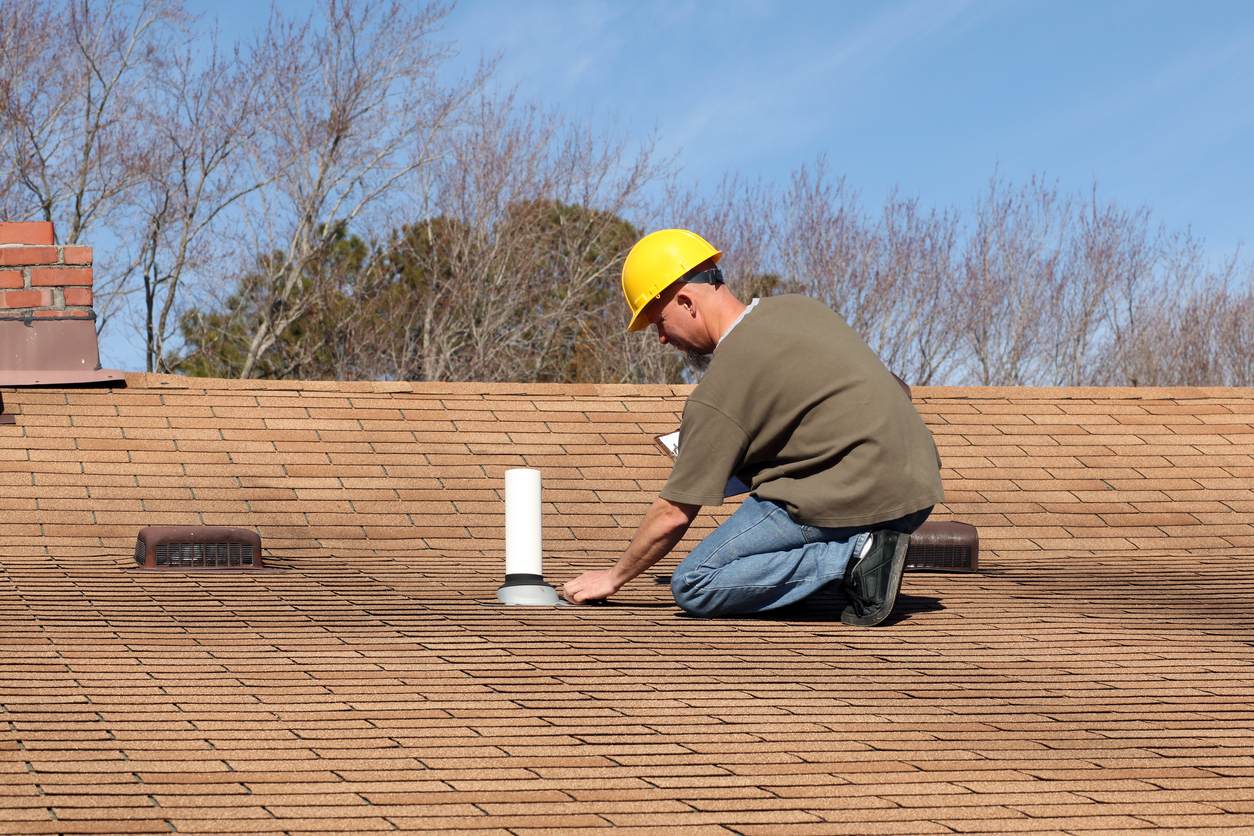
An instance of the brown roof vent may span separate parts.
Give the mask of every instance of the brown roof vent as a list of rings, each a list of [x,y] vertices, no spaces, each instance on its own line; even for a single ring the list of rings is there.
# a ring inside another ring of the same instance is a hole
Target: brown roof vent
[[[929,570],[971,572],[978,571],[979,538],[977,528],[971,524],[953,521],[929,521],[922,524],[911,536],[906,558],[905,570]]]
[[[265,569],[262,563],[260,537],[252,530],[229,527],[156,526],[140,529],[135,551],[136,568],[159,570],[213,569],[218,570],[256,570]]]

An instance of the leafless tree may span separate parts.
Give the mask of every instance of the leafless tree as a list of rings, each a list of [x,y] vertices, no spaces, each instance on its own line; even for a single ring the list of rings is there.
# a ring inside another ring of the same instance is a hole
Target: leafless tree
[[[1058,308],[1063,283],[1060,264],[1071,212],[1055,186],[1034,179],[1017,191],[994,178],[985,197],[976,204],[973,228],[969,232],[964,246],[961,289],[966,317],[962,325],[967,344],[966,373],[978,385],[1026,385],[1035,382],[1043,370],[1043,346],[1055,339],[1050,312]]]
[[[184,38],[189,19],[176,0],[72,0],[63,3],[40,0],[3,0],[0,4],[0,174],[0,219],[52,221],[58,242],[97,244],[95,262],[97,327],[103,329],[123,301],[119,292],[137,263],[117,248],[99,246],[100,240],[119,236],[128,223],[129,203],[151,174],[154,137],[143,117],[145,101],[153,77],[161,72],[173,45]]]
[[[1113,203],[1100,202],[1095,185],[1085,201],[1077,201],[1075,211],[1067,222],[1068,235],[1059,267],[1060,285],[1055,305],[1048,313],[1052,338],[1043,343],[1048,372],[1038,382],[1065,386],[1092,385],[1101,380],[1106,371],[1102,351],[1106,339],[1120,327],[1114,303],[1122,293],[1129,302],[1143,294],[1142,286],[1152,281],[1154,239],[1148,233],[1149,209],[1127,210]]]
[[[659,223],[664,227],[680,227],[696,231],[716,246],[722,253],[719,264],[725,275],[729,288],[744,302],[784,291],[778,258],[779,248],[775,238],[776,215],[781,201],[774,185],[759,181],[749,182],[737,174],[728,174],[712,189],[702,189],[700,182],[681,186],[672,184],[661,203],[666,213]]]
[[[913,384],[1058,385],[1250,384],[1254,379],[1254,268],[1234,257],[1215,266],[1192,234],[1153,228],[1149,209],[1127,209],[1089,194],[1070,196],[1039,177],[1017,187],[995,176],[971,212],[931,208],[894,190],[873,210],[820,157],[779,186],[730,175],[710,189],[681,183],[650,139],[635,140],[593,118],[570,118],[486,86],[492,66],[451,84],[443,80],[451,47],[436,36],[447,7],[404,0],[323,0],[308,16],[275,11],[257,35],[235,48],[223,45],[175,0],[0,0],[0,220],[53,220],[60,242],[96,245],[96,306],[101,326],[122,309],[141,334],[149,369],[250,376],[426,379],[636,381],[692,379],[655,339],[623,333],[626,317],[618,279],[625,254],[642,233],[671,225],[696,229],[721,248],[731,288],[744,299],[788,291],[811,294],[841,313],[893,370]]]
[[[418,217],[406,246],[425,280],[420,322],[415,322],[417,373],[424,379],[549,380],[553,379],[636,380],[649,359],[624,337],[618,278],[622,263],[637,234],[622,218],[641,208],[645,187],[665,176],[669,163],[656,157],[651,141],[636,143],[614,130],[598,131],[590,121],[567,120],[507,94],[493,93],[479,98],[468,127],[451,138],[448,156],[422,171]]]
[[[1107,381],[1119,385],[1233,385],[1240,377],[1243,362],[1232,363],[1232,347],[1241,346],[1249,325],[1231,319],[1252,292],[1248,272],[1243,288],[1239,283],[1240,273],[1236,254],[1213,268],[1205,255],[1203,243],[1187,232],[1181,233],[1160,232],[1152,264],[1154,275],[1116,296],[1117,306],[1102,367]]]
[[[518,380],[615,382],[674,377],[675,363],[661,360],[638,335],[626,335],[619,280],[622,261],[639,234],[622,216],[642,210],[645,186],[665,175],[668,165],[656,158],[652,145],[517,101],[512,94],[486,90],[474,97],[439,139],[440,152],[415,172],[406,223],[369,242],[339,230],[327,252],[305,263],[303,317],[265,353],[253,373],[281,376],[311,374],[351,378]],[[257,317],[257,305],[244,299],[267,281],[265,264],[232,308],[242,317]],[[222,357],[236,349],[222,341],[211,349]]]
[[[449,10],[444,6],[365,0],[324,0],[321,20],[288,21],[276,10],[254,54],[269,56],[266,81],[282,92],[277,105],[266,114],[255,146],[258,175],[277,167],[281,174],[249,204],[248,226],[256,252],[279,254],[262,262],[268,274],[258,288],[266,296],[239,375],[251,377],[260,359],[305,312],[316,293],[310,284],[319,277],[310,270],[344,229],[376,219],[397,205],[392,199],[410,184],[415,173],[440,155],[439,136],[456,118],[464,101],[483,81],[478,76],[450,89],[442,85],[436,72],[448,54],[448,46],[435,41],[436,26]]]
[[[1216,325],[1217,350],[1225,372],[1223,383],[1231,386],[1254,387],[1254,267],[1247,266],[1242,288],[1229,294],[1221,306],[1221,313]]]
[[[211,235],[222,227],[214,223],[248,195],[273,181],[282,171],[282,167],[247,167],[244,160],[259,132],[260,118],[273,107],[275,90],[259,67],[263,57],[242,53],[238,46],[227,52],[212,45],[207,55],[200,55],[191,40],[167,60],[153,80],[141,112],[153,135],[144,182],[134,190],[130,213],[134,219],[134,269],[142,281],[144,305],[142,326],[148,371],[170,371],[167,343],[173,334],[182,305],[185,274],[206,267],[223,255],[221,236]]]
[[[175,0],[145,0],[141,2],[74,0],[62,3],[39,0],[7,0],[0,7],[0,107],[5,124],[0,164],[7,185],[0,208],[5,218],[52,220],[63,243],[86,243],[89,236],[147,175],[145,156],[150,149],[139,112],[145,88],[187,18]]]
[[[921,210],[917,198],[901,198],[894,192],[887,198],[882,215],[869,226],[869,254],[864,282],[872,289],[864,296],[858,329],[888,366],[910,382],[927,385],[941,378],[953,363],[960,344],[961,309],[954,304],[956,288],[954,262],[958,234],[955,215]]]
[[[954,214],[922,211],[917,200],[891,194],[880,217],[868,216],[843,178],[829,178],[824,158],[812,164],[798,168],[786,190],[729,177],[709,197],[689,194],[675,204],[685,224],[708,235],[725,253],[723,263],[732,288],[744,297],[784,292],[807,294],[826,303],[844,317],[898,374],[916,383],[934,382],[952,361],[958,340],[954,320],[952,259],[958,230]]]

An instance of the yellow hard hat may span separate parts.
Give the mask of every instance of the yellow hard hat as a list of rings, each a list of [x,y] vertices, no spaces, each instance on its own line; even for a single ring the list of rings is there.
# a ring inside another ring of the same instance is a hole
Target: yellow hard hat
[[[686,230],[668,229],[653,232],[636,243],[627,256],[622,272],[623,291],[632,317],[627,331],[634,332],[646,328],[649,324],[643,309],[674,282],[684,277],[696,267],[712,258],[716,263],[722,253],[696,234]]]

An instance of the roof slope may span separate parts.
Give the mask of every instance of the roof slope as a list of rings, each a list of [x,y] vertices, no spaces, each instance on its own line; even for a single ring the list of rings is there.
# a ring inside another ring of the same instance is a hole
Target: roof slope
[[[617,556],[669,469],[650,437],[676,426],[686,388],[656,387],[263,383],[128,374],[126,389],[2,389],[14,425],[0,425],[0,711],[0,832],[13,833],[591,832],[748,834],[1078,832],[1161,828],[1200,833],[1254,828],[1254,649],[1254,390],[915,389],[915,401],[941,447],[949,501],[934,514],[980,526],[979,575],[910,573],[891,622],[868,631],[803,616],[701,622],[679,616],[666,587],[642,577],[609,606],[576,609],[488,607],[503,576],[503,470],[527,464],[544,472],[546,577],[555,583]],[[277,573],[128,572],[139,527],[172,524],[255,526]],[[702,515],[692,543],[732,509]]]

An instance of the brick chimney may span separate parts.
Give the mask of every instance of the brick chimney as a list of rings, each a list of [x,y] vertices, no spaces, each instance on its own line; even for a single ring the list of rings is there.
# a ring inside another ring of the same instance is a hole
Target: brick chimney
[[[123,371],[101,369],[93,308],[92,247],[76,245],[56,245],[52,222],[0,223],[0,386],[33,386],[114,381],[124,381]]]

